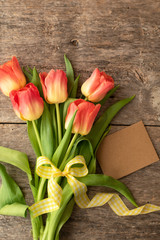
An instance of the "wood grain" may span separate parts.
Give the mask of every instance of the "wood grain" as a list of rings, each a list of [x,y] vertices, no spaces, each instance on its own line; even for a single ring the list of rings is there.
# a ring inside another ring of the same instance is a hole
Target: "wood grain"
[[[1,31],[0,38],[0,63],[7,61],[13,54],[17,56],[22,66],[36,66],[39,71],[48,71],[52,68],[58,68],[65,69],[64,65],[63,54],[66,53],[73,63],[76,75],[81,74],[80,84],[88,78],[95,67],[105,71],[113,77],[116,83],[121,85],[115,96],[108,101],[106,107],[118,100],[136,94],[134,101],[124,108],[113,121],[112,132],[120,129],[125,125],[129,125],[143,119],[155,148],[160,156],[160,83],[160,47],[159,43],[160,31],[160,0],[146,0],[142,1],[134,0],[73,0],[69,1],[51,0],[36,1],[30,0],[0,0],[1,13],[0,20]],[[63,228],[60,239],[64,240],[73,239],[79,240],[83,239],[104,240],[108,239],[119,240],[159,240],[160,230],[160,216],[158,212],[145,216],[119,218],[110,209],[107,205],[100,208],[81,210],[76,206],[71,218]],[[27,152],[32,166],[35,160],[33,151],[27,137],[26,126],[15,116],[9,99],[0,93],[0,145]],[[160,194],[159,181],[160,164],[158,162],[122,179],[132,191],[139,204],[142,205],[148,201],[156,204],[160,204],[159,198]],[[12,217],[0,216],[0,240],[31,240],[29,215],[26,219]],[[20,186],[25,195],[28,204],[32,204],[32,196],[27,181],[21,171],[6,164],[9,173]],[[108,191],[103,188],[90,188],[91,195],[98,191]]]
[[[39,71],[48,70],[51,68],[64,68],[63,54],[67,53],[68,57],[72,60],[76,73],[81,75],[81,82],[88,78],[95,67],[99,68],[106,71],[114,77],[116,83],[122,86],[116,95],[115,100],[130,96],[136,94],[136,99],[113,121],[117,124],[130,124],[142,119],[146,125],[160,125],[160,100],[159,93],[160,89],[159,72],[160,65],[159,60],[160,51],[159,38],[160,31],[159,24],[160,2],[149,0],[142,1],[120,0],[108,1],[110,0],[93,0],[92,2],[84,0],[79,2],[74,0],[69,2],[67,1],[39,1],[35,5],[34,1],[12,1],[6,0],[1,2],[1,51],[0,62],[2,63],[7,60],[13,55],[16,55],[22,65],[36,66]],[[11,109],[9,102],[4,96],[0,95],[1,109],[0,122],[15,122],[19,121],[15,116]]]

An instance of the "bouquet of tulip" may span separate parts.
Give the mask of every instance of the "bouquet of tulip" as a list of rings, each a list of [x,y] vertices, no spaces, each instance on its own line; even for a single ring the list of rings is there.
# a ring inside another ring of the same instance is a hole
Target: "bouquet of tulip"
[[[103,186],[111,188],[117,191],[123,195],[135,206],[137,206],[132,195],[126,186],[121,182],[103,174],[96,174],[96,152],[100,143],[109,131],[109,125],[114,116],[118,113],[120,109],[130,102],[135,96],[120,101],[109,107],[101,116],[98,120],[94,121],[101,107],[113,93],[117,90],[118,86],[114,86],[114,81],[110,76],[96,68],[93,72],[89,79],[84,82],[81,88],[82,95],[81,98],[76,99],[79,77],[79,75],[75,80],[72,66],[68,58],[64,56],[66,68],[66,73],[61,70],[52,70],[48,73],[45,72],[38,74],[36,68],[31,69],[30,67],[21,69],[15,56],[12,60],[0,66],[0,88],[5,95],[10,97],[15,112],[18,117],[27,123],[28,136],[36,156],[34,173],[31,172],[27,155],[24,153],[3,147],[0,147],[0,161],[11,164],[19,168],[27,174],[31,190],[33,194],[34,202],[32,206],[28,206],[20,189],[14,181],[7,173],[4,166],[0,163],[0,173],[2,180],[2,185],[0,191],[0,214],[25,217],[28,208],[31,218],[33,239],[54,240],[58,240],[61,228],[70,217],[75,203],[82,208],[101,206],[107,202],[117,214],[121,215],[111,200],[113,196],[118,198],[118,195],[102,193],[99,193],[90,201],[87,195],[87,186]],[[42,219],[42,214],[46,214],[46,220]]]

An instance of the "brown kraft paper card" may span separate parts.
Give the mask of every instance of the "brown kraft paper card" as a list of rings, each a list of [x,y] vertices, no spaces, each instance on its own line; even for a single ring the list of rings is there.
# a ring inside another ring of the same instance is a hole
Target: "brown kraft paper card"
[[[155,150],[147,132],[144,126],[142,121],[125,128],[110,135],[104,138],[104,139],[100,145],[99,149],[97,153],[97,158],[104,174],[111,176],[117,179],[121,178],[140,169],[153,163],[159,160],[158,156]]]

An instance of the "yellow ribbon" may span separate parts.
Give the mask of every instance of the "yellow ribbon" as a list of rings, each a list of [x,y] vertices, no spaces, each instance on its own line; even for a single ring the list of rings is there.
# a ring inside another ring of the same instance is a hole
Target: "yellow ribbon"
[[[155,205],[149,204],[144,205],[135,209],[129,210],[121,199],[118,194],[104,193],[98,193],[93,197],[91,202],[86,193],[87,189],[86,185],[77,180],[75,177],[82,177],[88,175],[88,170],[85,161],[84,157],[79,155],[74,158],[67,163],[63,172],[62,172],[57,168],[54,165],[47,157],[42,156],[37,159],[37,165],[36,172],[39,176],[44,178],[49,179],[48,184],[48,190],[49,198],[44,199],[32,205],[30,209],[33,213],[33,217],[36,217],[45,213],[51,212],[55,210],[59,209],[61,201],[62,195],[62,188],[56,183],[55,178],[61,176],[66,177],[68,182],[71,187],[74,194],[75,201],[80,208],[89,208],[94,207],[101,206],[108,202],[109,205],[116,214],[120,216],[136,215],[140,214],[144,214],[160,210],[160,207]],[[84,167],[71,167],[76,164],[82,164]]]

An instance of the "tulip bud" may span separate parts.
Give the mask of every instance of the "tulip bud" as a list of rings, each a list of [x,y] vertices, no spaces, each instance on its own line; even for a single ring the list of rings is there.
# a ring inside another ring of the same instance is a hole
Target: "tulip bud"
[[[46,72],[40,73],[40,77],[43,91],[44,96],[46,101],[50,104],[56,103],[60,103],[64,102],[67,98],[68,97],[67,88],[67,77],[64,71],[60,70],[58,70],[54,71],[53,69],[47,74]]]
[[[107,92],[113,88],[114,88],[114,81],[111,76],[108,75],[104,72],[100,72],[98,68],[96,68],[93,72],[89,79],[84,82],[81,88],[82,94],[87,97],[89,101],[96,102],[98,102],[102,100],[105,96]]]
[[[13,90],[17,90],[25,86],[26,82],[25,76],[24,75],[21,69],[17,59],[18,58],[14,57],[9,61],[0,66],[0,88],[3,93],[7,96],[9,96],[9,93]]]
[[[42,114],[43,113],[44,105],[43,99],[40,96],[39,92],[37,88],[33,83],[29,83],[23,88],[19,90],[14,90],[10,92],[10,97],[13,107],[14,110],[17,116],[21,119],[26,121],[28,120],[30,121],[38,119]]]
[[[98,113],[101,106],[100,104],[94,105],[93,103],[89,102],[86,101],[82,99],[77,99],[79,100],[76,100],[70,104],[68,109],[67,114],[65,121],[65,128],[66,130],[72,117],[76,110],[77,110],[77,112],[74,120],[72,129],[72,133],[78,133],[82,135],[87,135],[90,131],[92,127],[94,121]]]

